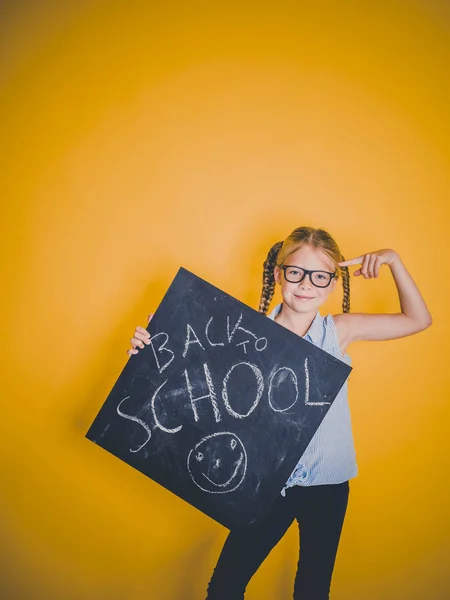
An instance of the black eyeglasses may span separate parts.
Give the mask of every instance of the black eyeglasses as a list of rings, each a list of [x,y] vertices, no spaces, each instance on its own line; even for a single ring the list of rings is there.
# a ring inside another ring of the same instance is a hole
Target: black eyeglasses
[[[309,270],[291,265],[282,265],[281,267],[284,271],[285,278],[288,282],[295,283],[300,283],[304,279],[306,275],[309,275],[310,280],[313,285],[320,288],[324,288],[329,286],[332,280],[336,275],[336,273],[318,270]]]

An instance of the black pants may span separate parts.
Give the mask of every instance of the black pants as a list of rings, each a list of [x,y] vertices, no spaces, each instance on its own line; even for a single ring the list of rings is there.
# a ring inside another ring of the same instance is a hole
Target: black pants
[[[285,498],[280,495],[269,513],[259,522],[238,530],[231,531],[225,543],[208,587],[207,600],[243,600],[246,587],[251,578],[272,549],[278,543],[294,520],[297,519],[301,533],[300,542],[300,555],[294,588],[294,600],[327,600],[329,596],[330,584],[349,495],[349,483],[345,482],[340,484],[303,487],[297,486],[287,489]]]

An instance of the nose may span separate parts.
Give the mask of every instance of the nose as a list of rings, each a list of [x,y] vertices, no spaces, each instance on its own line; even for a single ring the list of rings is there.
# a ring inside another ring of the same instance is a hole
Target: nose
[[[313,285],[311,279],[311,274],[309,273],[307,273],[302,280],[298,284],[300,288],[304,289],[309,288],[307,289],[312,289]]]

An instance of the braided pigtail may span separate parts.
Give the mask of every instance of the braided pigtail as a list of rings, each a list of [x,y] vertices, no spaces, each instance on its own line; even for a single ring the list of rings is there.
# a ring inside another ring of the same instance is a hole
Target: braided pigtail
[[[343,296],[342,307],[343,313],[350,313],[350,277],[348,267],[340,267],[342,274]],[[341,255],[340,262],[344,262],[345,258]]]
[[[277,242],[271,248],[266,259],[263,264],[263,284],[259,308],[259,312],[266,315],[275,290],[275,284],[274,269],[277,263],[278,254],[284,242]]]

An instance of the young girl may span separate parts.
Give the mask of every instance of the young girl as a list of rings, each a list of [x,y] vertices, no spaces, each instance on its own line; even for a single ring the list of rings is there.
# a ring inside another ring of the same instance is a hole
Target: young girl
[[[397,253],[388,249],[373,252],[345,261],[335,241],[325,230],[308,227],[296,228],[283,242],[276,243],[270,250],[264,263],[263,282],[259,311],[266,315],[276,286],[280,285],[283,302],[277,305],[268,317],[350,365],[350,359],[346,352],[349,345],[357,340],[386,340],[409,336],[431,326],[431,316],[419,291]],[[243,600],[247,583],[296,518],[301,532],[300,554],[294,588],[294,600],[328,600],[333,569],[347,505],[350,479],[356,476],[357,472],[347,394],[347,383],[345,383],[294,470],[277,500],[268,513],[257,523],[229,533],[208,587],[207,600]],[[401,312],[394,314],[350,314],[350,293],[348,265],[360,265],[353,275],[368,279],[378,277],[380,267],[384,264],[389,266],[398,291]],[[341,274],[343,285],[343,314],[321,316],[318,309],[328,298]],[[130,356],[149,343],[149,335],[145,328],[138,326],[131,341]]]

